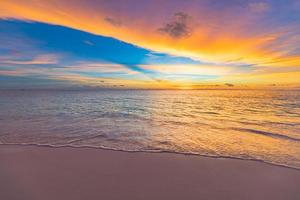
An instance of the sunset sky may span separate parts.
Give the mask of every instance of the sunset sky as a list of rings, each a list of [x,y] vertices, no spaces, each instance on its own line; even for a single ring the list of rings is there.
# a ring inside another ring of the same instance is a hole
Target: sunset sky
[[[86,86],[110,88],[181,88],[193,89],[209,87],[242,87],[277,86],[300,87],[300,0],[230,0],[226,1],[214,0],[74,0],[67,1],[55,0],[0,0],[0,88],[50,88]]]

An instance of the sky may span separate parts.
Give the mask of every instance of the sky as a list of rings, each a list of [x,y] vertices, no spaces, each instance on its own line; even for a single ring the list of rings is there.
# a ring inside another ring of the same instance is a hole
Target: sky
[[[300,0],[230,0],[226,1],[210,0],[74,0],[67,1],[52,0],[0,0],[0,88],[49,88],[72,87],[126,88],[193,89],[203,88],[262,87],[300,87]]]

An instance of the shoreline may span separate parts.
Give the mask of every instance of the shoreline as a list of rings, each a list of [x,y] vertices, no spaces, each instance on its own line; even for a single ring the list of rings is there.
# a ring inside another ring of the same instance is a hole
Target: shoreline
[[[300,174],[299,170],[274,165],[266,163],[249,160],[219,158],[171,153],[129,152],[95,148],[51,147],[28,145],[12,145],[0,144],[0,198],[14,200],[36,200],[41,199],[46,200],[55,199],[60,200],[99,199],[112,200],[123,199],[138,200],[143,199],[147,200],[154,199],[172,200],[187,199],[191,200],[208,199],[252,200],[279,199],[296,200],[300,199],[299,187],[300,183]]]
[[[49,144],[44,144],[24,143],[12,143],[8,144],[0,143],[0,149],[2,145],[3,146],[13,146],[36,147],[57,148],[67,148],[82,149],[97,149],[107,151],[112,151],[130,153],[143,153],[158,154],[162,153],[163,154],[176,154],[186,156],[193,156],[206,158],[219,159],[228,159],[245,161],[249,161],[261,163],[266,164],[272,166],[285,168],[295,170],[300,172],[300,168],[290,166],[286,165],[273,163],[265,161],[260,159],[250,158],[242,158],[227,156],[221,156],[207,155],[195,153],[181,152],[172,151],[160,150],[131,150],[113,149],[113,148],[98,146],[100,147],[84,146],[63,145],[57,146]]]

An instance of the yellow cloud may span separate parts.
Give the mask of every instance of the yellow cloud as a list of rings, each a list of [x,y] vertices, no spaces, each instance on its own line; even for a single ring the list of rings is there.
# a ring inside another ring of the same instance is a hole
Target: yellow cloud
[[[173,64],[171,65],[141,65],[139,66],[143,69],[150,70],[158,72],[161,74],[167,74],[186,75],[217,75],[221,76],[235,73],[239,70],[236,67],[226,66],[209,65],[189,64]]]
[[[230,82],[240,84],[260,85],[269,84],[284,84],[299,85],[300,87],[300,78],[299,80],[300,75],[300,71],[295,71],[297,72],[282,72],[263,74],[242,74],[230,76],[226,76],[216,80],[214,81],[219,82]]]
[[[169,53],[173,55],[185,56],[205,62],[211,62],[219,66],[242,64],[249,64],[264,67],[285,67],[289,66],[300,67],[300,55],[288,55],[295,49],[295,45],[300,43],[300,38],[288,41],[277,42],[281,38],[289,37],[296,31],[287,24],[280,26],[274,26],[265,29],[257,26],[262,18],[257,17],[253,12],[262,13],[272,8],[269,4],[259,2],[248,5],[247,9],[236,12],[232,10],[226,10],[222,11],[206,6],[208,1],[198,2],[182,9],[188,14],[188,18],[179,18],[180,27],[176,25],[176,12],[165,12],[172,2],[146,4],[145,9],[138,8],[133,11],[120,2],[124,6],[119,6],[108,1],[99,1],[97,5],[95,1],[75,1],[46,0],[1,0],[0,5],[0,18],[13,18],[38,21],[53,24],[61,25],[101,35],[110,36],[151,50]],[[203,68],[195,66],[189,66],[186,70],[192,73],[220,74],[225,75],[222,80],[232,79],[241,82],[247,82],[270,83],[278,75],[278,82],[299,82],[300,77],[298,73],[285,72],[266,75],[253,75],[243,74],[231,76],[225,74],[232,68],[220,67],[216,72],[214,67]],[[142,67],[156,69],[163,72],[170,72],[166,66],[144,66]],[[185,72],[183,68],[175,65],[172,71],[176,73]],[[182,30],[187,32],[171,32]]]
[[[214,13],[215,11],[207,10],[201,15],[196,16],[192,19],[193,32],[189,37],[177,38],[172,38],[165,34],[160,34],[159,28],[170,21],[172,17],[164,14],[158,17],[151,16],[156,10],[164,8],[149,7],[149,11],[141,11],[139,18],[134,19],[131,15],[130,10],[117,13],[112,6],[107,5],[104,3],[98,5],[96,10],[91,2],[91,6],[75,0],[72,4],[67,2],[54,0],[44,1],[37,1],[29,0],[25,1],[19,0],[5,0],[0,2],[3,11],[0,15],[0,17],[10,17],[22,19],[33,20],[54,24],[57,24],[74,28],[101,35],[111,36],[140,46],[154,50],[161,51],[177,55],[183,55],[206,61],[223,62],[231,60],[239,59],[244,62],[254,62],[260,60],[262,56],[268,57],[265,51],[258,48],[269,43],[277,37],[276,33],[271,36],[269,35],[260,34],[252,35],[245,35],[245,31],[251,28],[251,23],[256,23],[242,16],[229,24],[224,24],[217,19],[212,18],[212,14],[223,15],[222,13]],[[119,19],[121,18],[125,26],[117,26],[107,22],[108,16],[114,16]],[[199,20],[208,22],[199,24]],[[197,15],[192,10],[190,15]]]

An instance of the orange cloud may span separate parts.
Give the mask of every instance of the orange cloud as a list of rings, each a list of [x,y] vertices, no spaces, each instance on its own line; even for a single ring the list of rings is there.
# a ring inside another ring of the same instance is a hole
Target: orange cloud
[[[101,35],[110,36],[154,51],[165,52],[170,54],[189,57],[206,62],[211,62],[217,65],[231,65],[239,64],[275,67],[300,66],[299,54],[291,55],[295,49],[295,45],[300,43],[300,38],[295,38],[292,42],[281,38],[288,38],[296,34],[299,29],[298,25],[282,24],[282,26],[269,26],[264,22],[264,13],[273,9],[271,5],[263,2],[259,2],[242,5],[235,5],[225,6],[219,9],[210,5],[208,1],[196,1],[189,4],[181,3],[176,4],[172,1],[156,1],[131,4],[126,1],[81,1],[75,0],[71,3],[67,1],[53,0],[1,0],[0,5],[0,18],[13,18],[37,21],[65,26]],[[262,76],[261,79],[258,74],[255,78],[246,79],[252,81],[265,82],[264,78],[270,78],[276,75]],[[283,82],[290,79],[280,78]]]

